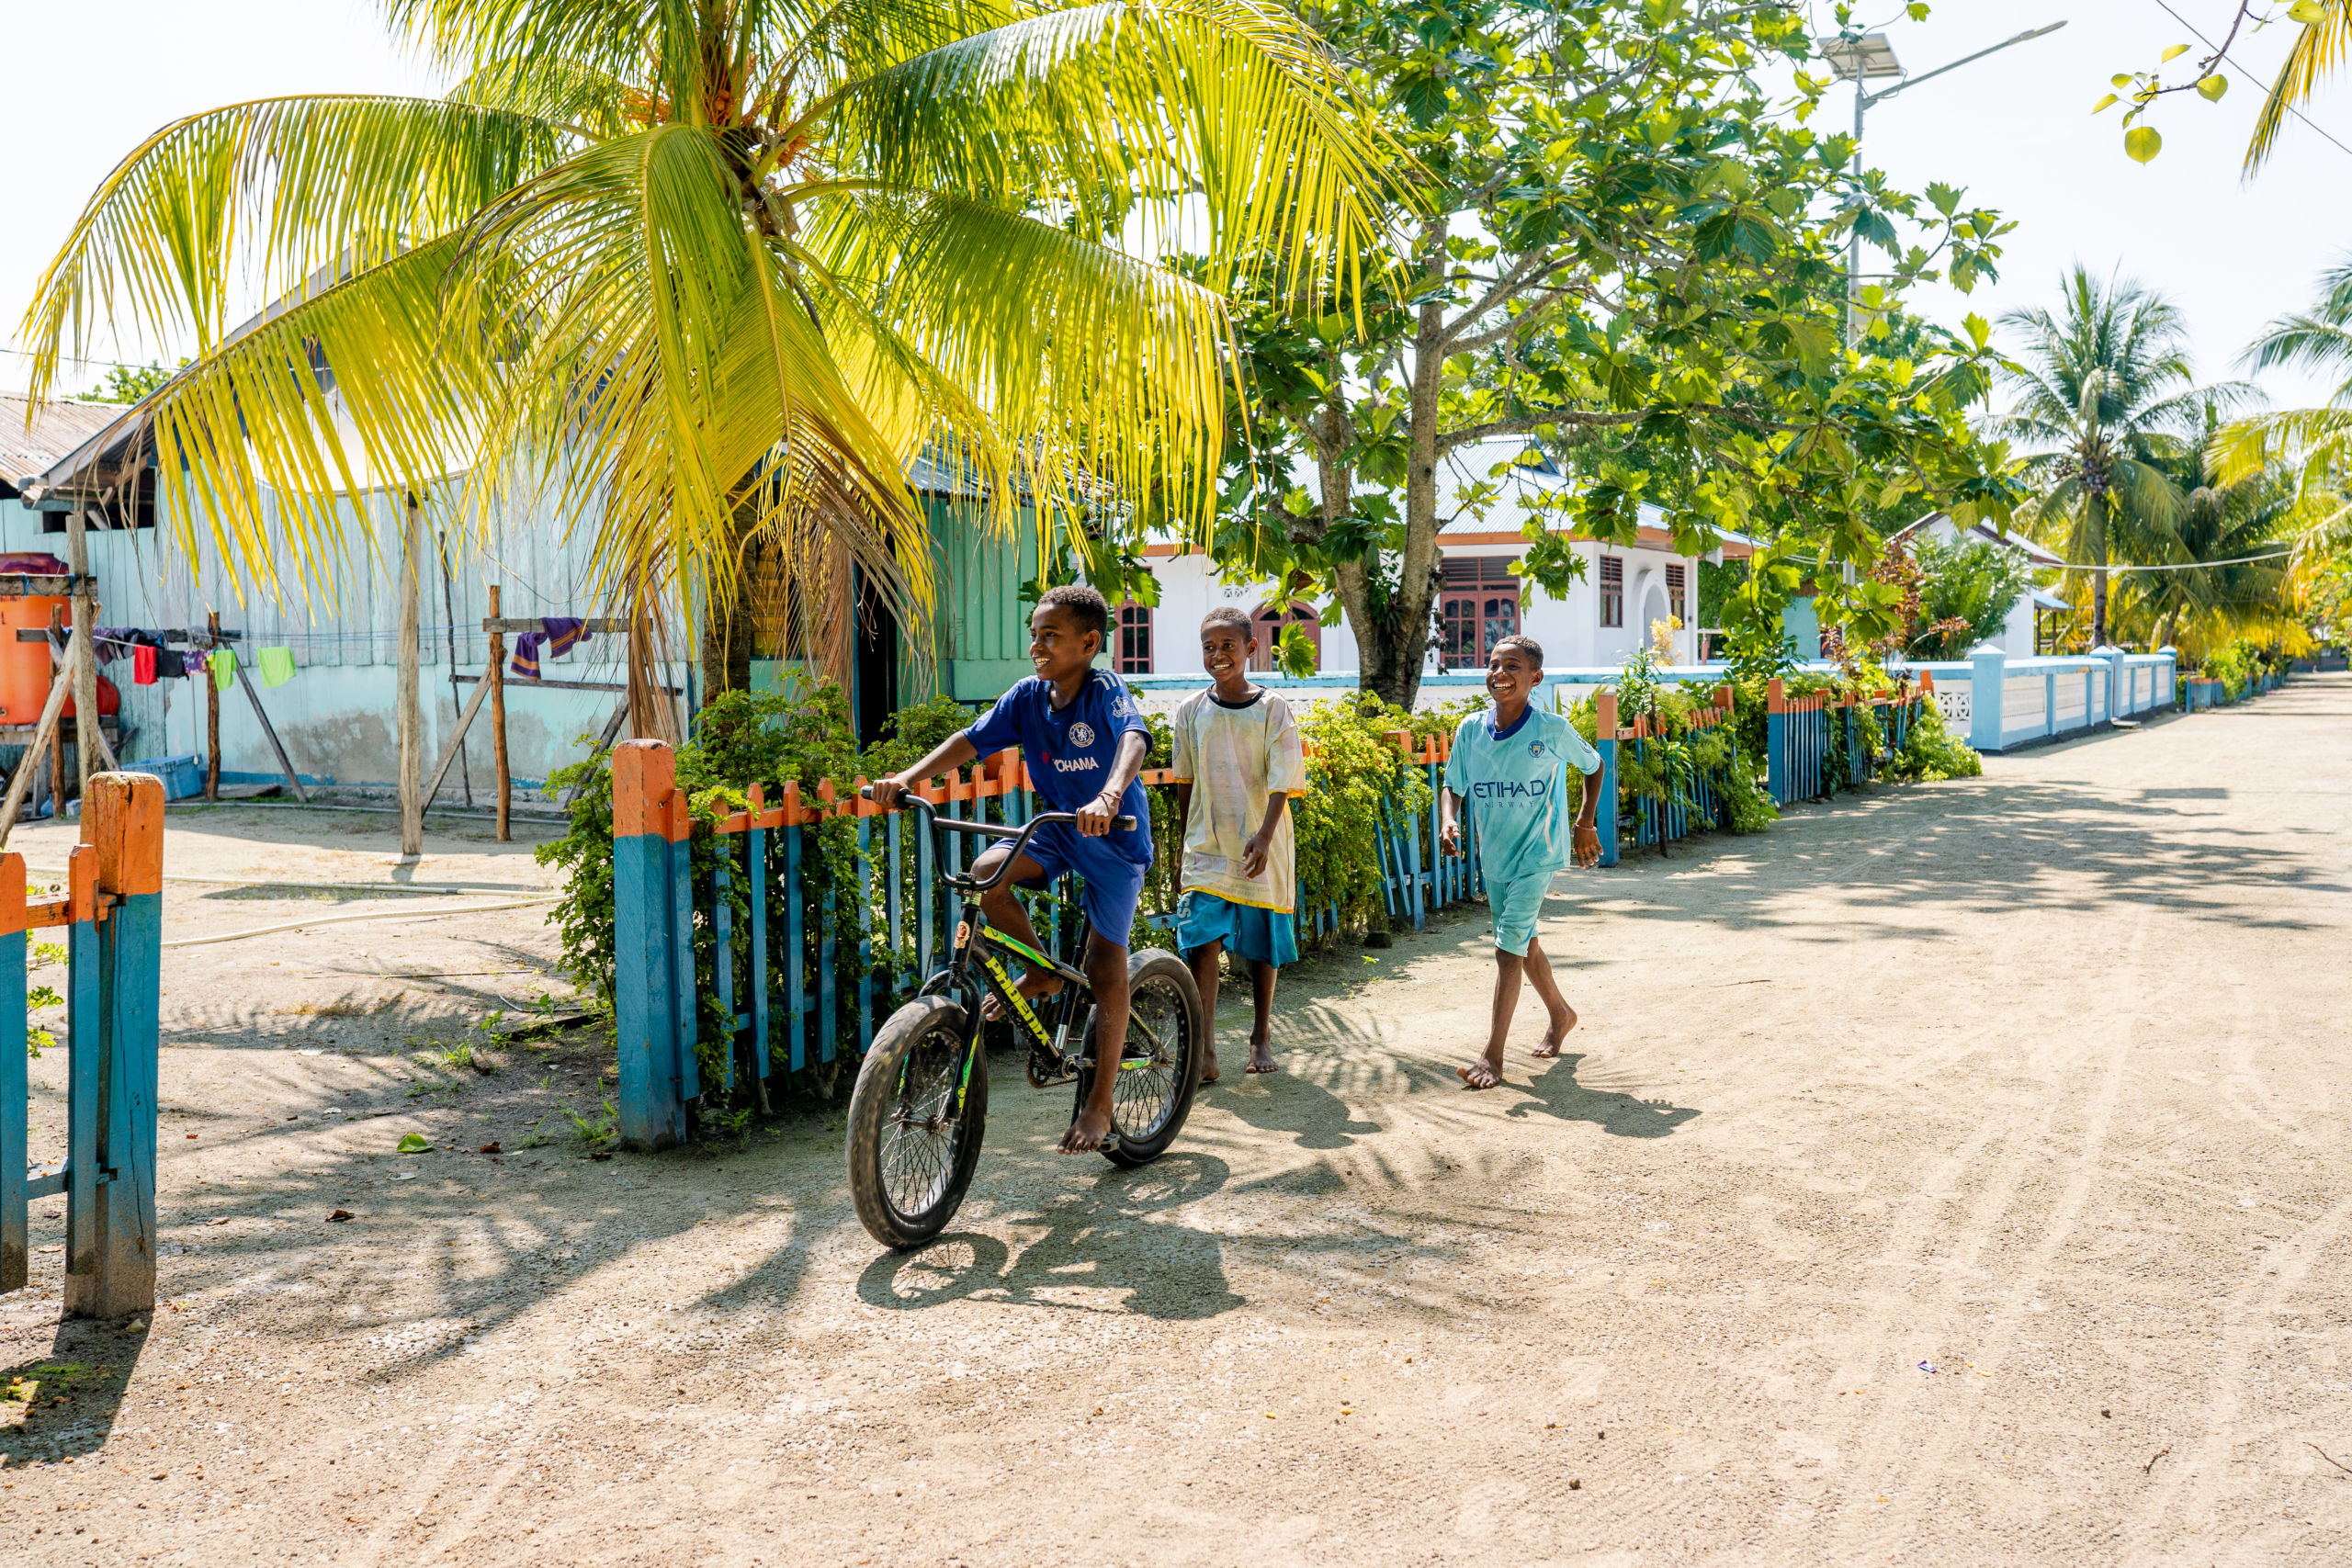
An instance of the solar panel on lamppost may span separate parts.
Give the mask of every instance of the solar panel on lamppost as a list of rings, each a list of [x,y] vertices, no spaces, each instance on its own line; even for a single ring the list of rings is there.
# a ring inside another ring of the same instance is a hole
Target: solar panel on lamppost
[[[1854,138],[1857,146],[1854,167],[1854,198],[1858,216],[1862,192],[1862,168],[1860,151],[1867,108],[1909,88],[2018,44],[2052,34],[2068,24],[2064,19],[2015,36],[1915,77],[1907,75],[1885,33],[1850,33],[1815,39],[1816,50],[1838,79],[1855,84]],[[1850,348],[1858,337],[1857,300],[1860,261],[1860,237],[1858,226],[1849,235],[1845,340]],[[1896,85],[1876,93],[1868,92],[1866,83],[1895,77]]]

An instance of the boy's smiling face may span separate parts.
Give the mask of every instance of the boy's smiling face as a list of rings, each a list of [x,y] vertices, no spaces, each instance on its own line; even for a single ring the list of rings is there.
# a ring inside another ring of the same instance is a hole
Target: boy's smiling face
[[[1212,622],[1204,626],[1200,634],[1204,671],[1220,685],[1242,682],[1257,649],[1256,640],[1227,622]]]
[[[1543,678],[1543,668],[1522,649],[1515,645],[1497,649],[1490,657],[1485,687],[1498,707],[1512,707],[1524,703]]]
[[[1059,605],[1041,605],[1032,614],[1030,656],[1036,674],[1058,684],[1067,684],[1090,668],[1103,640],[1096,633],[1080,631],[1075,618]]]

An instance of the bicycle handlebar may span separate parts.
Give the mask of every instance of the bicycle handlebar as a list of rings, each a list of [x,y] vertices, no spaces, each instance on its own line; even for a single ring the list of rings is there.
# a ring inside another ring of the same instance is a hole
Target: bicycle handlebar
[[[1012,866],[1035,833],[1044,826],[1057,824],[1076,826],[1078,815],[1070,812],[1042,812],[1018,827],[940,817],[934,804],[910,790],[899,791],[899,808],[921,811],[933,833],[945,829],[1011,842],[1011,850],[993,875],[984,881],[969,875],[960,876],[942,871],[943,880],[961,890],[987,893],[1008,878]],[[1112,827],[1118,830],[1132,830],[1140,826],[1136,817],[1123,814],[1113,818]],[[869,784],[859,790],[862,799],[874,800],[873,786]]]

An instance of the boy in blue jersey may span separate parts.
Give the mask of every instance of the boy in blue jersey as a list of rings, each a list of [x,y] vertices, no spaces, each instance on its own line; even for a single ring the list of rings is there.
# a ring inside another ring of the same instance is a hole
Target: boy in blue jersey
[[[1053,810],[1076,813],[1077,825],[1049,824],[1035,833],[1009,877],[981,898],[990,926],[1034,948],[1037,937],[1012,888],[1015,883],[1036,886],[1069,870],[1083,877],[1082,907],[1091,931],[1081,964],[1096,999],[1096,1040],[1116,1043],[1126,1039],[1129,1007],[1128,949],[1133,921],[1153,850],[1147,795],[1136,780],[1149,746],[1149,728],[1116,674],[1092,667],[1107,636],[1108,606],[1090,586],[1063,586],[1047,591],[1032,615],[1031,658],[1036,673],[1012,686],[978,722],[956,734],[915,765],[871,785],[872,796],[888,808],[910,786],[978,758],[1016,746],[1022,750],[1033,788]],[[1116,1070],[1094,1073],[1088,1104],[1057,1145],[1064,1154],[1097,1149],[1111,1130]],[[1034,998],[1061,988],[1053,974],[1031,969],[1019,983],[1022,995]],[[973,870],[982,877],[993,874],[1010,848],[1000,844],[976,860]],[[1122,815],[1136,818],[1136,829],[1114,829],[1112,821]],[[993,996],[984,1010],[995,1014]]]
[[[1535,934],[1540,908],[1555,874],[1572,863],[1589,867],[1598,862],[1600,849],[1595,821],[1600,795],[1600,756],[1564,716],[1534,710],[1529,699],[1543,678],[1543,651],[1531,638],[1512,635],[1500,639],[1491,652],[1486,685],[1496,705],[1489,712],[1464,718],[1454,737],[1441,799],[1441,838],[1446,853],[1462,853],[1461,805],[1471,802],[1479,836],[1479,858],[1492,919],[1498,972],[1488,1043],[1483,1056],[1456,1070],[1468,1088],[1479,1090],[1500,1083],[1506,1038],[1524,976],[1532,982],[1549,1012],[1549,1027],[1534,1056],[1555,1057],[1577,1017],[1561,994]],[[1570,767],[1582,774],[1582,802],[1571,822],[1566,793]]]

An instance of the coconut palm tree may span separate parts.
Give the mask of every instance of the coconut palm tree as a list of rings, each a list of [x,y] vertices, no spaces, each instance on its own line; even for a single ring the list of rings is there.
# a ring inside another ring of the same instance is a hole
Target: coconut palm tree
[[[2292,477],[2295,490],[2294,540],[2299,572],[2352,546],[2352,500],[2345,493],[2352,476],[2352,254],[2321,274],[2318,297],[2309,309],[2275,319],[2241,359],[2254,370],[2286,367],[2317,372],[2336,378],[2325,404],[2315,408],[2278,411],[2237,420],[2222,428],[2211,442],[2212,465],[2220,480],[2235,485],[2276,469]]]
[[[2228,483],[2207,472],[2202,482],[2186,490],[2173,532],[2174,559],[2155,564],[2184,570],[2138,571],[2121,577],[2114,608],[2118,624],[2144,633],[2149,646],[2177,645],[2194,656],[2237,637],[2277,634],[2296,624],[2288,560],[2281,552],[2293,525],[2294,497],[2291,485],[2268,473]]]
[[[2026,451],[2025,472],[2040,491],[2026,513],[2030,526],[2091,576],[2094,645],[2108,642],[2108,564],[2117,558],[2152,558],[2170,546],[2184,496],[2166,468],[2191,448],[2212,400],[2232,404],[2248,395],[2242,383],[2200,389],[2195,383],[2181,315],[2165,298],[2127,280],[2101,281],[2079,264],[2064,277],[2059,309],[2028,308],[2005,314],[2001,325],[2025,341],[2005,380],[2017,395],[2011,412],[1993,422],[1993,433]]]
[[[318,581],[349,560],[346,496],[469,475],[475,518],[493,519],[526,486],[595,533],[602,585],[640,609],[672,591],[728,605],[748,546],[796,561],[815,604],[848,597],[821,575],[853,559],[918,622],[931,601],[930,544],[902,474],[926,447],[963,465],[990,496],[1066,517],[1174,495],[1206,516],[1222,434],[1227,316],[1217,289],[1148,262],[1178,230],[1210,279],[1254,256],[1307,288],[1370,243],[1387,155],[1352,111],[1340,67],[1293,16],[1264,0],[1113,0],[1082,7],[996,0],[385,0],[385,14],[459,84],[445,99],[330,95],[245,102],[177,121],[145,140],[98,187],[41,281],[23,327],[43,396],[61,359],[104,334],[187,339],[197,353],[148,406],[162,479],[190,544],[200,515],[243,582]],[[270,310],[233,331],[232,284],[243,279]]]

